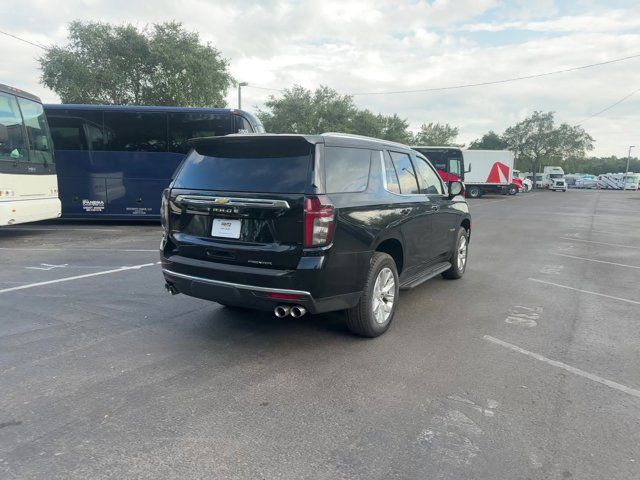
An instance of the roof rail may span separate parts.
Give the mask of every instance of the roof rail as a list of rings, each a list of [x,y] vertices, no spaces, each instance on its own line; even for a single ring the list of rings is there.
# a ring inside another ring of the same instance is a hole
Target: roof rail
[[[392,141],[378,138],[361,135],[337,132],[325,132],[320,135],[325,136],[334,136],[348,138],[368,140],[386,144],[400,146],[404,148],[408,148],[407,145]]]

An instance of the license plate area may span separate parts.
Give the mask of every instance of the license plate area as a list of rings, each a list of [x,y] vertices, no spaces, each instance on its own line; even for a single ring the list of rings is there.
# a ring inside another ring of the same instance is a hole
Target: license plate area
[[[241,231],[242,224],[242,220],[238,219],[214,218],[212,222],[211,233],[212,237],[224,238],[239,239]]]

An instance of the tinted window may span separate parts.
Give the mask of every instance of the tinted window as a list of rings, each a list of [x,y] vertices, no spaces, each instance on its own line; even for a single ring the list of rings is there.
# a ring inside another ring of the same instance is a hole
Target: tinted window
[[[55,149],[64,150],[101,150],[103,147],[102,116],[101,112],[70,109],[66,110],[51,109],[47,111],[47,119],[50,127]]]
[[[390,158],[385,155],[384,159],[385,165],[386,187],[387,190],[394,193],[401,193],[397,174]]]
[[[439,176],[425,160],[419,157],[415,157],[415,165],[418,176],[420,188],[420,193],[427,194],[442,194],[443,190]]]
[[[147,112],[109,112],[104,113],[105,150],[118,151],[138,151],[161,152],[167,150],[167,117],[165,113]]]
[[[416,177],[409,155],[404,153],[390,152],[397,174],[399,179],[400,189],[402,194],[415,194],[419,193]]]
[[[27,153],[21,114],[15,97],[4,93],[0,93],[0,161],[7,161],[16,162],[27,159],[28,153]]]
[[[355,192],[360,192],[366,189],[368,182],[370,166],[371,151],[363,149],[336,147],[325,147],[325,163],[326,187],[327,193]]]
[[[209,146],[199,146],[187,157],[174,182],[175,188],[184,188],[233,192],[294,193],[304,193],[307,187],[312,156],[311,146],[307,143],[300,145],[292,145],[276,141],[272,142],[237,143]]]
[[[227,113],[185,112],[169,113],[169,151],[181,153],[185,153],[189,151],[188,140],[192,138],[215,136],[223,136],[232,132],[231,121],[231,115]]]
[[[21,110],[29,140],[30,161],[35,163],[48,164],[53,162],[52,146],[48,126],[43,108],[41,104],[24,98],[18,98],[18,102]]]
[[[450,173],[457,176],[457,177],[461,177],[462,173],[461,164],[461,159],[456,157],[457,158],[450,158],[449,161],[449,173]]]
[[[236,125],[236,132],[239,133],[253,133],[253,129],[251,125],[247,119],[239,115],[235,115]]]

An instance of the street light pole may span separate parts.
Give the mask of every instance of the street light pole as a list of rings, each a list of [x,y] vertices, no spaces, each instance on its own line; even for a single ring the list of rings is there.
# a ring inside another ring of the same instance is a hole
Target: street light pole
[[[239,82],[238,85],[238,109],[241,109],[241,88],[244,86],[248,86],[248,82]]]
[[[627,159],[627,164],[626,169],[624,175],[624,181],[626,182],[627,175],[628,175],[632,148],[635,148],[635,146],[629,146],[628,154]]]

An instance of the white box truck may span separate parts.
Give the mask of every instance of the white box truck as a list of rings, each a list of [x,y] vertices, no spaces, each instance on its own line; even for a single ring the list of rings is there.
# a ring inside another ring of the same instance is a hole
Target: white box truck
[[[464,181],[466,188],[466,193],[468,197],[475,198],[479,197],[486,193],[498,193],[515,195],[521,186],[521,180],[513,177],[514,156],[513,152],[505,150],[463,150],[464,166],[465,170]]]
[[[543,187],[553,191],[559,190],[565,192],[567,191],[567,183],[564,172],[562,168],[558,166],[545,166],[543,172]]]

